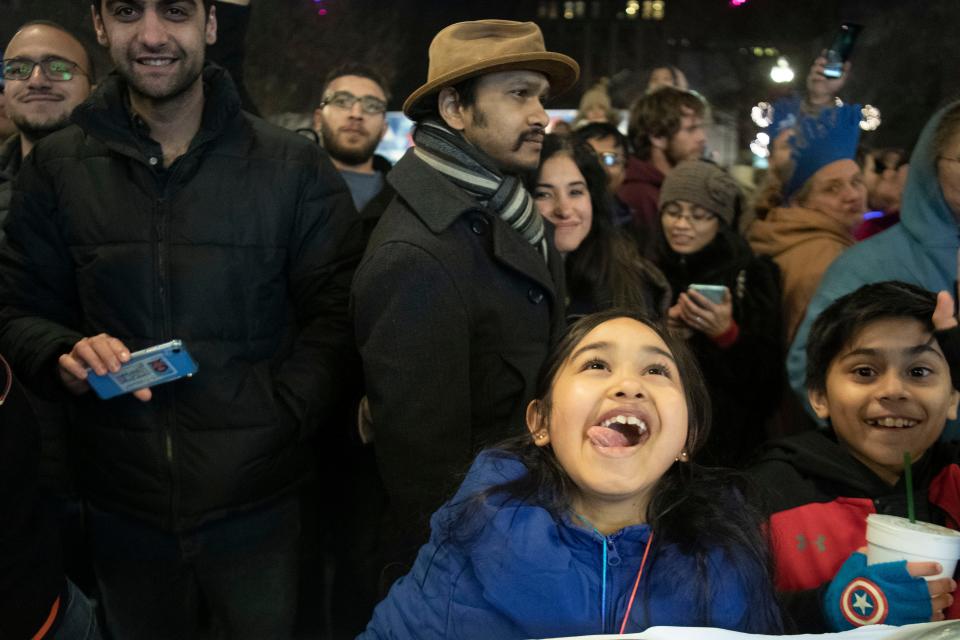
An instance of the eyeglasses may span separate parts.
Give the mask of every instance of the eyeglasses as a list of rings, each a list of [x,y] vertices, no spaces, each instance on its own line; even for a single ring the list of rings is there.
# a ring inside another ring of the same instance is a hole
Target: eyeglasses
[[[324,98],[320,106],[323,107],[329,105],[346,110],[350,110],[359,101],[363,112],[369,115],[378,115],[384,113],[387,108],[386,102],[378,98],[369,95],[358,97],[347,91],[338,91]]]
[[[39,61],[22,58],[16,58],[3,60],[3,77],[7,80],[25,81],[31,77],[38,64],[47,78],[52,81],[63,82],[72,80],[76,74],[87,75],[77,64],[61,58],[49,57]]]
[[[694,224],[701,224],[717,218],[713,213],[700,209],[695,209],[690,213],[684,213],[682,208],[668,205],[661,211],[662,215],[667,217],[675,222],[685,218],[690,222]]]
[[[600,160],[603,165],[607,167],[611,167],[619,165],[623,163],[623,159],[621,155],[614,152],[603,152],[599,154]]]
[[[883,174],[887,169],[891,169],[895,171],[908,162],[908,159],[901,157],[892,164],[888,165],[888,164],[878,159],[875,159],[874,164],[874,172],[878,174]]]

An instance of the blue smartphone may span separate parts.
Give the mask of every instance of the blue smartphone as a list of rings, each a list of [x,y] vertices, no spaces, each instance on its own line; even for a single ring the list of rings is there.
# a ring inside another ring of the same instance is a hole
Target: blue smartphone
[[[166,383],[185,377],[192,377],[199,368],[179,339],[169,342],[132,353],[130,358],[116,373],[110,372],[101,376],[88,369],[88,383],[101,399],[108,399],[140,389]]]
[[[711,302],[715,304],[722,304],[727,287],[722,285],[700,284],[690,284],[688,289],[695,291],[705,297]]]

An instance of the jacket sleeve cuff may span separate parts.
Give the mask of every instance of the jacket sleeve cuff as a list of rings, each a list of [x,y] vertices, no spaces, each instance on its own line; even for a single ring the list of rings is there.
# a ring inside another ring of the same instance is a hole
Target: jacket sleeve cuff
[[[737,340],[739,336],[739,327],[735,320],[731,319],[731,323],[727,330],[723,333],[713,337],[710,339],[719,347],[724,349],[733,345]]]

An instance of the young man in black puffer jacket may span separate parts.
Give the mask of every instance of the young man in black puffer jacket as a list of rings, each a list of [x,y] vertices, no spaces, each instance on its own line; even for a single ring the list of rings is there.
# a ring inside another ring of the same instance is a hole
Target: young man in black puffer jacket
[[[350,278],[361,249],[359,224],[345,185],[322,149],[243,112],[233,82],[221,68],[204,64],[204,47],[216,40],[216,15],[209,2],[166,3],[154,1],[94,4],[94,28],[117,68],[73,114],[74,125],[43,140],[23,162],[0,255],[0,345],[25,383],[72,402],[76,420],[72,428],[81,489],[88,501],[94,562],[110,631],[118,637],[195,637],[206,606],[230,638],[289,636],[295,617],[300,518],[295,489],[306,473],[307,439],[317,431],[352,379],[354,352],[346,310]],[[200,366],[197,375],[105,402],[87,388],[87,367],[99,373],[117,369],[132,351],[179,338]]]

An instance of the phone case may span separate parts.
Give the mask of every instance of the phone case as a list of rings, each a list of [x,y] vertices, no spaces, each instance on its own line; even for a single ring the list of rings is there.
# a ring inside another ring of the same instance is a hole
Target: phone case
[[[101,399],[109,399],[141,388],[155,386],[194,375],[199,368],[179,339],[132,353],[130,360],[122,365],[119,371],[100,376],[88,369],[88,383]]]

